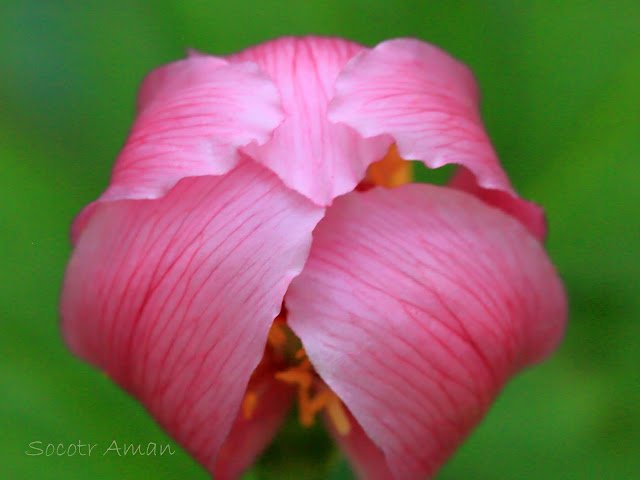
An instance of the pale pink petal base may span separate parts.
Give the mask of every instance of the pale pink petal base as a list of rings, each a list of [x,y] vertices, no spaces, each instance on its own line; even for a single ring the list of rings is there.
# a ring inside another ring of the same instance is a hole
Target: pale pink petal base
[[[417,480],[433,475],[482,417],[507,378],[523,366],[542,359],[554,349],[563,334],[567,305],[562,284],[539,242],[517,220],[467,194],[448,188],[416,184],[388,190],[377,188],[364,193],[353,193],[337,199],[315,231],[312,249],[302,274],[292,282],[286,298],[289,325],[299,336],[314,367],[327,384],[339,395],[373,443],[383,452],[396,480]]]
[[[468,68],[437,47],[414,39],[396,39],[384,42],[369,51],[361,52],[346,65],[336,81],[335,95],[329,107],[329,117],[332,121],[352,127],[364,137],[390,135],[396,142],[399,153],[404,159],[422,161],[432,169],[451,163],[464,165],[475,173],[481,186],[514,193],[484,130],[478,111],[478,91],[472,74]]]
[[[364,48],[360,45],[337,38],[308,37],[300,38],[286,37],[251,48],[229,58],[232,62],[243,61],[255,62],[276,83],[287,119],[274,131],[273,137],[264,145],[251,145],[243,149],[246,153],[275,172],[285,184],[320,205],[329,205],[335,197],[353,190],[363,177],[369,164],[383,157],[391,142],[390,138],[365,139],[346,125],[331,123],[327,117],[327,106],[333,95],[336,78],[348,60]]]
[[[141,401],[163,427],[212,473],[215,467],[217,454],[232,426],[250,377],[262,357],[270,325],[281,309],[283,297],[292,278],[302,270],[310,247],[312,231],[324,211],[294,192],[285,189],[275,175],[253,162],[244,162],[224,176],[185,178],[158,200],[127,200],[99,203],[79,239],[65,275],[61,302],[62,330],[70,349],[102,370]]]

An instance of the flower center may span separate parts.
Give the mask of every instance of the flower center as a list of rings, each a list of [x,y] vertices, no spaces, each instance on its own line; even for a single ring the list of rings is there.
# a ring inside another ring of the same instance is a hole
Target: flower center
[[[276,366],[275,379],[295,387],[297,391],[297,401],[299,422],[306,427],[313,425],[317,414],[324,410],[337,432],[342,435],[347,435],[351,429],[350,422],[341,400],[322,380],[315,371],[304,350],[300,341],[286,324],[285,318],[282,314],[275,319],[268,335],[265,357],[268,356]],[[250,420],[259,402],[259,392],[249,387],[242,402],[242,411],[245,419]]]

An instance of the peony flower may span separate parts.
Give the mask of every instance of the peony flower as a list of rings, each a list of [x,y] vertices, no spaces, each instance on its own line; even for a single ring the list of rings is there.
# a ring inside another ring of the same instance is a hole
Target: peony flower
[[[540,208],[517,197],[498,161],[480,121],[476,86],[470,70],[437,48],[414,39],[392,39],[370,49],[338,38],[281,38],[228,57],[214,57],[197,53],[151,72],[140,89],[136,122],[115,164],[109,188],[77,217],[72,230],[74,249],[65,277],[61,303],[62,331],[71,351],[99,368],[144,404],[157,421],[218,480],[237,478],[273,438],[288,409],[296,403],[300,421],[307,426],[319,414],[361,478],[410,480],[431,477],[483,416],[509,376],[550,354],[565,329],[566,303],[563,287],[541,244],[546,229]],[[461,166],[448,187],[411,183],[410,160],[433,168],[452,163]]]

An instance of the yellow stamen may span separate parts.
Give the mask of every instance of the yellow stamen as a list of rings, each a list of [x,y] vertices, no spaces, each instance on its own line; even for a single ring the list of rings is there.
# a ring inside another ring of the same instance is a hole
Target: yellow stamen
[[[372,184],[382,186],[389,188],[395,187],[412,181],[413,176],[411,162],[404,160],[399,154],[396,145],[393,144],[383,159],[374,163],[369,166],[367,173],[366,181]]]
[[[244,416],[245,420],[249,420],[252,418],[258,403],[258,396],[256,392],[252,391],[247,391],[244,397],[241,408]]]

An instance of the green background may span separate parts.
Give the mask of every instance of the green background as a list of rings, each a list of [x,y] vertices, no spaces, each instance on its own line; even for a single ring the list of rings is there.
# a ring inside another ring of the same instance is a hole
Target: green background
[[[442,2],[322,1],[292,2],[110,0],[106,1],[2,1],[0,14],[0,477],[10,479],[155,479],[208,478],[184,452],[162,457],[31,457],[24,454],[29,442],[140,443],[169,441],[139,406],[95,370],[74,359],[63,347],[58,330],[57,302],[63,270],[69,254],[68,225],[75,214],[105,188],[110,168],[131,123],[136,89],[144,74],[157,65],[182,57],[185,47],[224,54],[282,34],[326,34],[343,36],[371,45],[390,37],[413,36],[438,44],[473,67],[481,86],[486,124],[506,168],[522,195],[545,206],[551,226],[547,247],[568,287],[572,314],[565,343],[549,362],[512,380],[484,422],[439,475],[437,479],[640,479],[640,303],[638,269],[640,262],[639,188],[640,116],[640,3],[633,1]],[[306,432],[290,421],[283,434],[247,478],[348,479],[350,474],[319,428]]]

